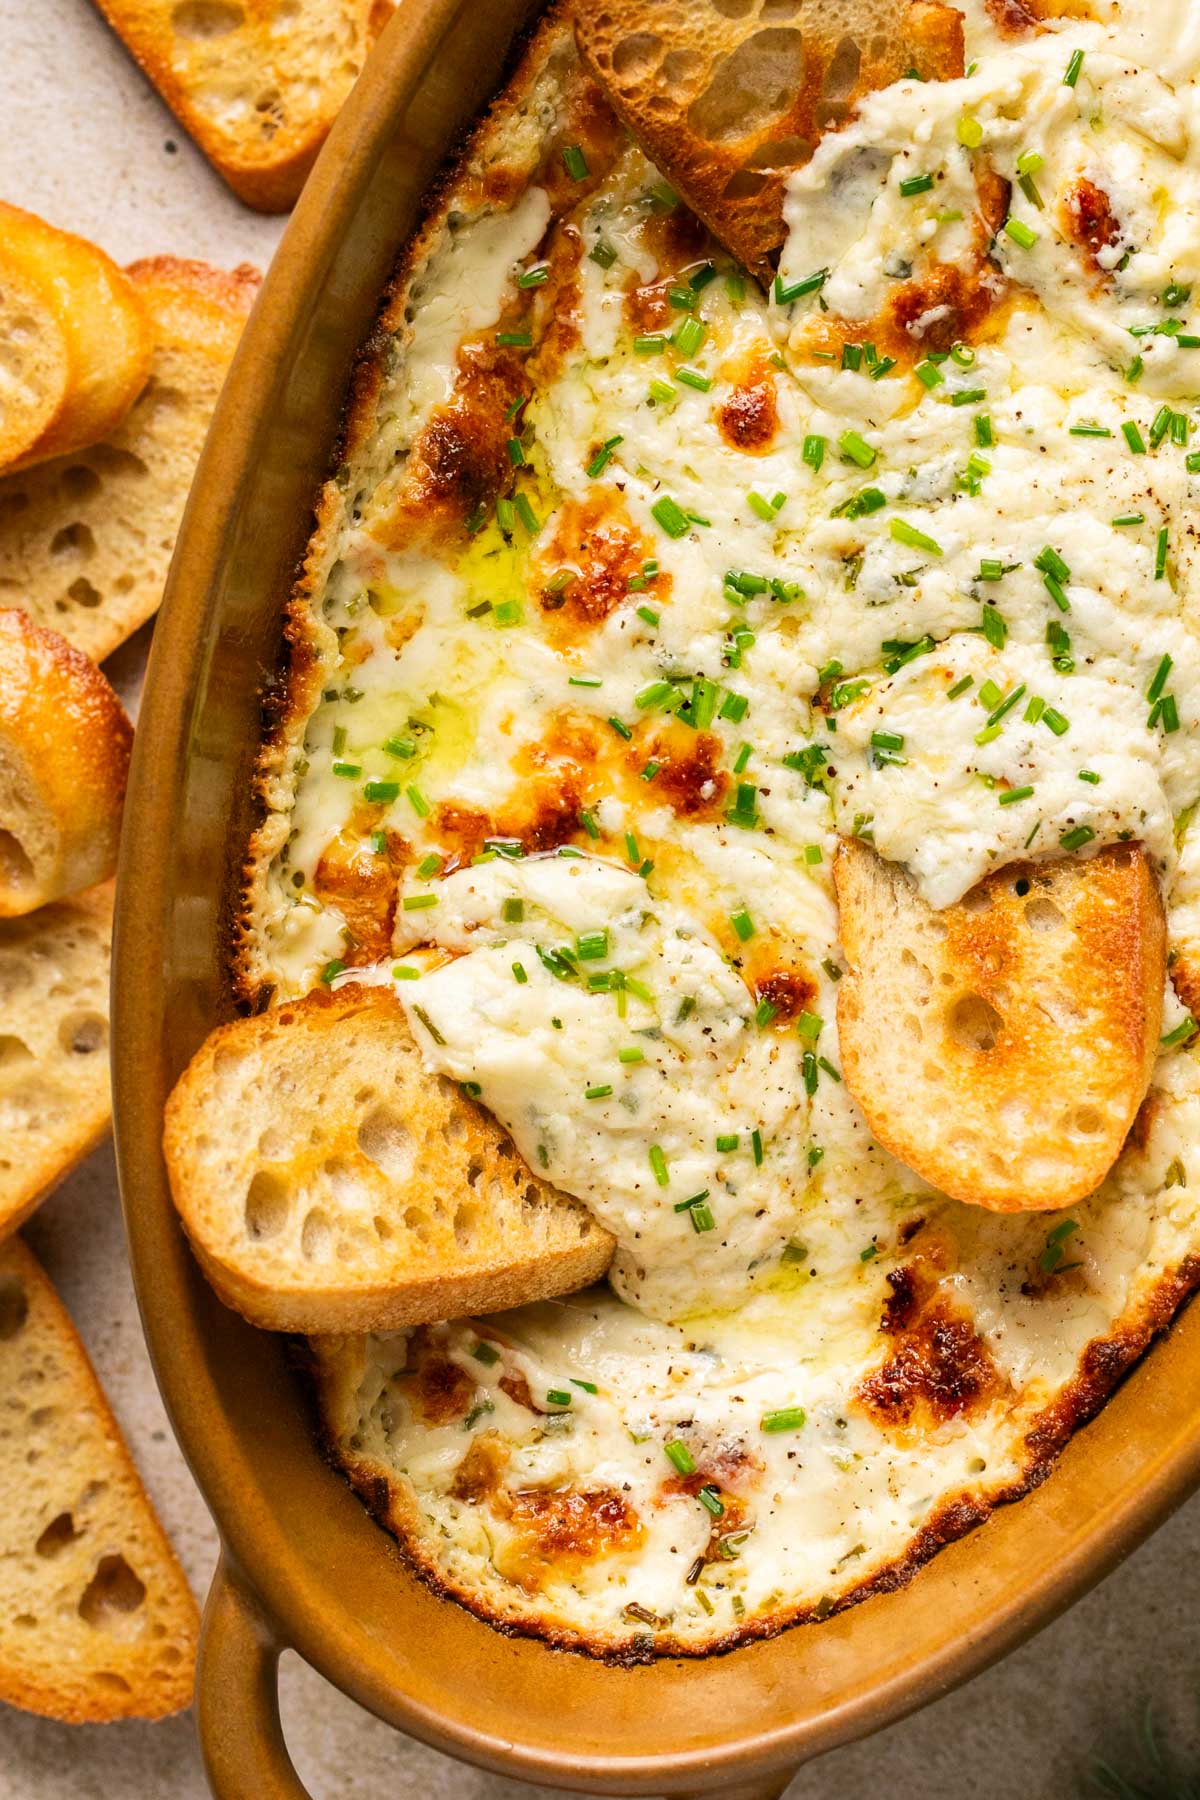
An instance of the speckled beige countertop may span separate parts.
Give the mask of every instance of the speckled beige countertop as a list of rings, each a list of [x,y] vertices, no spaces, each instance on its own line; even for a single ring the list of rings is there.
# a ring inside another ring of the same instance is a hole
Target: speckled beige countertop
[[[1101,1587],[1031,1644],[975,1683],[884,1734],[810,1765],[790,1789],[790,1800],[1056,1800],[1097,1792],[1088,1772],[1098,1753],[1132,1772],[1143,1766],[1137,1732],[1149,1701],[1188,1773],[1200,1768],[1200,1505],[1197,1498]],[[225,263],[268,263],[282,226],[243,209],[212,174],[85,0],[0,0],[0,195],[97,240],[120,260],[167,252]],[[212,1525],[170,1435],[143,1347],[125,1256],[111,1151],[103,1150],[60,1190],[28,1230],[79,1324],[165,1524],[201,1596],[216,1554]],[[0,1707],[0,1800],[205,1800],[206,1790],[188,1717],[153,1726],[63,1727]],[[484,1775],[399,1738],[289,1657],[283,1679],[283,1724],[297,1764],[316,1800],[377,1800],[383,1794],[435,1800],[531,1800],[537,1790]],[[135,681],[143,646],[135,642],[116,657],[111,671],[125,689]]]

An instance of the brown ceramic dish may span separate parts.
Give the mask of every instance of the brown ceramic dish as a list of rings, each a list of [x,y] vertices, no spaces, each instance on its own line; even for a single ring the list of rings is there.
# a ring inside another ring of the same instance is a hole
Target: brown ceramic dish
[[[324,471],[351,362],[425,187],[456,136],[497,84],[511,39],[536,8],[531,0],[407,0],[337,126],[304,195],[248,327],[197,477],[155,643],[126,810],[115,978],[117,1143],[133,1262],[150,1348],[181,1441],[227,1546],[206,1613],[197,1712],[210,1781],[220,1800],[304,1800],[280,1733],[274,1670],[281,1646],[293,1646],[333,1682],[391,1724],[435,1746],[509,1775],[607,1794],[778,1795],[797,1763],[894,1719],[977,1672],[1055,1614],[1129,1551],[1200,1481],[1200,1309],[1193,1307],[1068,1448],[1047,1484],[938,1556],[906,1589],[723,1657],[622,1669],[500,1635],[423,1585],[317,1450],[303,1392],[287,1367],[283,1340],[257,1334],[215,1300],[187,1251],[171,1205],[159,1147],[164,1096],[205,1033],[231,1010],[222,957],[232,849],[244,843],[261,689],[275,663],[281,599],[307,535],[310,501]]]

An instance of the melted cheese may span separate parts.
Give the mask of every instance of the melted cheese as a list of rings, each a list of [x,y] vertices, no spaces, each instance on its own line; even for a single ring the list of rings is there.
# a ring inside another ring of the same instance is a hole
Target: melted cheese
[[[1033,1421],[1063,1394],[1089,1342],[1133,1323],[1152,1288],[1200,1241],[1200,1082],[1184,1011],[1170,996],[1167,1041],[1138,1137],[1099,1194],[1067,1218],[998,1218],[950,1203],[876,1146],[839,1078],[835,1001],[841,970],[828,866],[838,833],[871,835],[936,907],[957,901],[990,867],[1134,837],[1147,843],[1166,893],[1175,948],[1200,945],[1200,851],[1189,818],[1200,792],[1199,593],[1191,463],[1200,385],[1200,55],[1195,9],[1180,2],[1101,7],[1013,42],[997,36],[984,6],[966,9],[969,57],[963,80],[897,83],[862,104],[790,182],[781,302],[740,277],[713,247],[672,234],[657,174],[632,147],[547,232],[538,145],[562,120],[545,67],[538,106],[521,115],[519,164],[527,181],[511,208],[473,200],[469,183],[414,278],[404,335],[313,619],[322,696],[298,728],[294,785],[270,790],[278,829],[256,924],[263,961],[282,996],[322,980],[393,980],[430,1068],[472,1085],[531,1165],[586,1202],[619,1242],[611,1294],[340,1348],[337,1417],[344,1457],[391,1483],[402,1526],[427,1565],[473,1605],[601,1647],[711,1645],[746,1627],[820,1611],[911,1550],[914,1539],[951,1495],[1003,1493],[1027,1471]],[[513,485],[498,505],[432,546],[385,547],[408,452],[478,346],[531,290],[530,370],[509,417]],[[981,281],[982,321],[970,344],[943,345],[947,311],[932,297],[908,319],[892,358],[870,339],[899,284],[970,265]],[[545,1547],[532,1520],[548,1495],[609,1534],[571,1555]],[[1010,229],[980,248],[979,181],[985,165],[1011,183]],[[464,1398],[447,1416],[421,1411],[421,1361],[432,1355]],[[516,285],[540,256],[563,281],[539,314],[533,290]]]

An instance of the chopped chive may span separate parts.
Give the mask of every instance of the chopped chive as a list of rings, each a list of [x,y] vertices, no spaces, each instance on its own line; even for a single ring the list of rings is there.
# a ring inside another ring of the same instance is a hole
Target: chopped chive
[[[812,844],[804,846],[804,860],[807,865],[817,865],[823,863],[823,853],[820,845]]]
[[[438,904],[438,896],[434,894],[422,894],[403,897],[402,906],[403,911],[415,911],[428,909]]]
[[[998,795],[998,804],[1002,806],[1009,806],[1017,803],[1032,796],[1034,792],[1033,786],[1027,785],[1010,789]]]
[[[429,803],[418,788],[414,785],[409,785],[406,789],[406,795],[415,812],[422,818],[427,817],[431,811]]]
[[[1072,852],[1082,847],[1093,840],[1096,834],[1093,828],[1085,825],[1080,825],[1060,835],[1059,842],[1061,847],[1068,852]]]
[[[944,378],[940,366],[926,358],[915,366],[914,373],[926,388],[931,390],[943,382]]]
[[[1145,513],[1131,513],[1115,516],[1109,523],[1114,527],[1131,527],[1145,523]]]
[[[816,434],[810,434],[805,436],[802,447],[802,461],[816,472],[821,468],[825,452],[826,440],[823,436]]]
[[[982,448],[992,447],[994,442],[992,422],[988,415],[977,415],[974,421],[975,438],[978,446]]]
[[[794,1406],[770,1411],[763,1415],[761,1421],[761,1429],[768,1433],[778,1433],[797,1430],[803,1427],[806,1421],[806,1413],[802,1407]]]
[[[648,1159],[656,1184],[661,1187],[667,1187],[670,1181],[669,1168],[666,1156],[659,1145],[651,1145],[648,1152]]]
[[[496,624],[501,627],[515,626],[521,622],[522,614],[522,605],[519,599],[514,598],[498,602],[493,606],[493,617]]]
[[[618,1053],[618,1061],[624,1065],[634,1065],[644,1062],[645,1058],[644,1050],[639,1046],[621,1047]]]
[[[498,345],[503,346],[528,348],[532,346],[532,336],[530,331],[497,332],[496,341]]]
[[[1081,769],[1078,773],[1078,779],[1091,785],[1098,785],[1101,780],[1099,773],[1088,769]]]
[[[573,675],[568,678],[568,685],[591,689],[596,689],[602,686],[603,682],[601,677],[586,675]]]
[[[422,858],[417,867],[416,873],[420,878],[427,879],[440,869],[442,860],[440,854],[432,853]],[[506,901],[506,907],[511,903]],[[507,913],[503,916],[508,917]]]
[[[1164,526],[1159,530],[1156,540],[1155,562],[1154,571],[1155,579],[1161,579],[1165,576],[1168,550],[1168,529]]]
[[[753,1161],[756,1166],[761,1166],[763,1161],[763,1146],[761,1130],[755,1127],[751,1133],[751,1148]]]
[[[589,259],[604,269],[610,269],[617,260],[617,253],[614,247],[603,239],[599,239],[589,254]]]
[[[1152,448],[1157,448],[1170,429],[1173,412],[1170,406],[1165,404],[1160,407],[1151,424],[1149,431],[1149,443]]]
[[[894,541],[909,547],[923,550],[930,554],[940,556],[944,554],[942,547],[931,537],[906,521],[898,518],[893,518],[890,523],[889,532]]]
[[[1159,663],[1154,676],[1146,692],[1146,699],[1152,702],[1156,701],[1162,693],[1168,676],[1173,665],[1173,658],[1168,654],[1164,654]]]
[[[974,685],[974,677],[969,674],[963,677],[947,691],[946,698],[952,700],[958,698],[969,690]]]
[[[634,352],[642,355],[657,354],[665,350],[669,340],[665,334],[638,334],[633,341]]]
[[[932,191],[935,182],[931,173],[923,173],[917,176],[902,178],[899,182],[899,192],[904,197],[912,197]]]
[[[576,939],[576,954],[580,960],[602,960],[609,955],[609,937],[607,928],[600,929],[579,934]]]
[[[680,1475],[688,1476],[695,1472],[696,1465],[692,1454],[681,1440],[674,1439],[664,1445],[664,1453]]]
[[[763,999],[758,1004],[755,1014],[755,1021],[759,1028],[764,1028],[771,1022],[778,1012],[778,1006],[767,999]]]
[[[562,153],[562,160],[568,176],[575,181],[581,181],[589,175],[588,163],[581,147],[577,145],[564,146]]]
[[[395,781],[377,779],[369,781],[364,785],[364,796],[367,801],[378,803],[389,803],[398,797],[401,785]]]
[[[681,321],[672,336],[672,342],[685,359],[694,356],[704,342],[706,330],[702,321],[692,314]]]
[[[738,724],[744,718],[750,702],[746,696],[729,691],[725,695],[720,706],[718,717]]]
[[[1144,361],[1140,354],[1133,358],[1125,372],[1125,379],[1128,384],[1133,385],[1137,383],[1144,370]]]
[[[585,1098],[589,1100],[603,1099],[611,1096],[613,1092],[612,1084],[601,1084],[585,1089]]]
[[[595,1383],[579,1378],[569,1378],[571,1385],[589,1394],[594,1395],[598,1393],[598,1388]]]
[[[1196,1020],[1190,1014],[1169,1032],[1160,1038],[1160,1045],[1165,1048],[1173,1048],[1188,1043],[1195,1034],[1198,1028]]]
[[[736,935],[740,941],[745,942],[755,935],[755,926],[747,909],[743,906],[738,909],[730,915],[730,923]]]
[[[1024,221],[1010,216],[1004,223],[1003,230],[1010,239],[1021,247],[1027,250],[1031,248],[1037,240],[1038,233]]]
[[[989,602],[983,606],[981,617],[981,627],[986,641],[997,650],[1004,648],[1007,636],[1007,624],[1000,612]]]
[[[823,269],[786,286],[781,275],[777,275],[773,285],[773,298],[777,304],[785,305],[805,296],[819,291],[828,277],[828,269]]]
[[[414,1005],[413,1012],[431,1036],[435,1043],[444,1046],[446,1041],[443,1035],[429,1017],[426,1011],[421,1007]]]
[[[846,430],[839,439],[839,449],[844,459],[863,469],[871,468],[876,459],[876,452],[856,430]]]
[[[329,985],[337,975],[344,971],[346,964],[341,958],[334,958],[329,961],[322,970],[321,977],[322,984]]]
[[[686,386],[700,392],[709,392],[714,384],[711,379],[698,370],[687,366],[676,368],[675,379]]]
[[[740,1140],[739,1134],[721,1134],[716,1137],[715,1146],[718,1152],[729,1153],[737,1150]]]
[[[687,534],[689,527],[689,517],[672,497],[662,496],[651,508],[652,515],[660,526],[671,538],[679,538]]]
[[[1075,87],[1081,70],[1084,58],[1084,50],[1076,49],[1071,56],[1064,74],[1062,84],[1071,88]]]
[[[579,820],[588,836],[594,841],[600,837],[600,828],[591,811],[587,809],[581,809],[579,816]]]
[[[334,761],[331,766],[333,775],[348,779],[358,778],[362,773],[362,765],[341,761]]]
[[[523,965],[519,962],[514,962],[511,966],[512,973],[515,979],[518,984],[524,984],[528,981],[527,973]]]
[[[521,274],[517,283],[518,287],[522,289],[529,289],[543,284],[548,280],[550,271],[548,263],[544,262],[533,266]]]
[[[740,775],[745,769],[753,753],[753,746],[746,742],[741,745],[733,766],[733,772]]]
[[[1110,428],[1101,425],[1094,421],[1081,421],[1069,428],[1069,434],[1082,437],[1101,438],[1111,438],[1113,434]]]
[[[951,394],[950,398],[952,406],[957,407],[979,403],[986,398],[986,390],[979,388],[960,390]]]
[[[819,1038],[824,1026],[824,1020],[819,1016],[806,1010],[801,1013],[797,1021],[796,1028],[799,1035],[809,1041],[815,1043]]]
[[[1057,736],[1064,736],[1069,728],[1069,722],[1066,717],[1053,708],[1046,706],[1041,715],[1041,721]]]
[[[721,1517],[726,1509],[715,1486],[707,1484],[698,1490],[697,1498],[709,1513],[714,1517]]]
[[[650,606],[642,605],[636,609],[636,615],[645,623],[654,629],[660,622],[660,614]]]
[[[607,721],[608,724],[619,737],[626,741],[631,741],[633,733],[625,723],[615,716],[610,716]]]
[[[617,434],[605,441],[587,466],[586,473],[589,478],[595,478],[601,473],[611,459],[613,450],[623,441],[622,435]]]
[[[393,980],[416,980],[420,978],[421,971],[416,967],[412,965],[397,964],[392,967],[391,973]]]

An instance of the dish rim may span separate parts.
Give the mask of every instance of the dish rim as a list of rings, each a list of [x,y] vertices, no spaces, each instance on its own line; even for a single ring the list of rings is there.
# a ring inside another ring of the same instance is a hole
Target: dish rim
[[[939,1554],[899,1593],[874,1597],[841,1615],[851,1638],[869,1634],[880,1607],[911,1611],[948,1584],[959,1603],[937,1649],[865,1683],[835,1709],[801,1711],[773,1729],[698,1749],[633,1756],[581,1756],[481,1730],[466,1715],[438,1712],[381,1680],[382,1664],[368,1660],[359,1621],[331,1619],[331,1595],[302,1553],[246,1502],[254,1489],[246,1447],[222,1411],[204,1328],[207,1289],[186,1248],[167,1191],[159,1144],[162,1099],[176,1073],[166,1041],[170,912],[178,897],[172,828],[192,760],[202,687],[220,624],[218,587],[245,521],[260,454],[321,284],[352,234],[366,232],[376,166],[410,103],[439,61],[470,0],[406,0],[337,122],[279,248],[227,381],[193,485],[155,637],[131,775],[122,848],[113,966],[114,1108],[118,1163],[135,1282],[147,1343],[174,1430],[235,1563],[262,1598],[282,1637],[336,1685],[388,1722],[434,1746],[513,1776],[617,1793],[677,1791],[780,1770],[890,1723],[983,1669],[1053,1618],[1135,1546],[1200,1483],[1200,1403],[1188,1409],[1179,1397],[1200,1387],[1200,1307],[1177,1317],[1169,1336],[1140,1360],[1094,1422],[1079,1429],[1042,1486]],[[998,1603],[973,1569],[986,1549],[1028,1538],[1034,1519],[1060,1536],[1055,1553]],[[798,1626],[736,1652],[736,1658],[802,1663],[804,1633],[821,1627]],[[1066,1524],[1055,1515],[1070,1492],[1095,1495],[1091,1513]],[[536,0],[506,0],[490,9],[519,25],[542,10]],[[1117,1440],[1133,1423],[1141,1450],[1118,1475]],[[347,369],[359,344],[357,328],[338,353]],[[564,1654],[526,1638],[534,1655]]]

